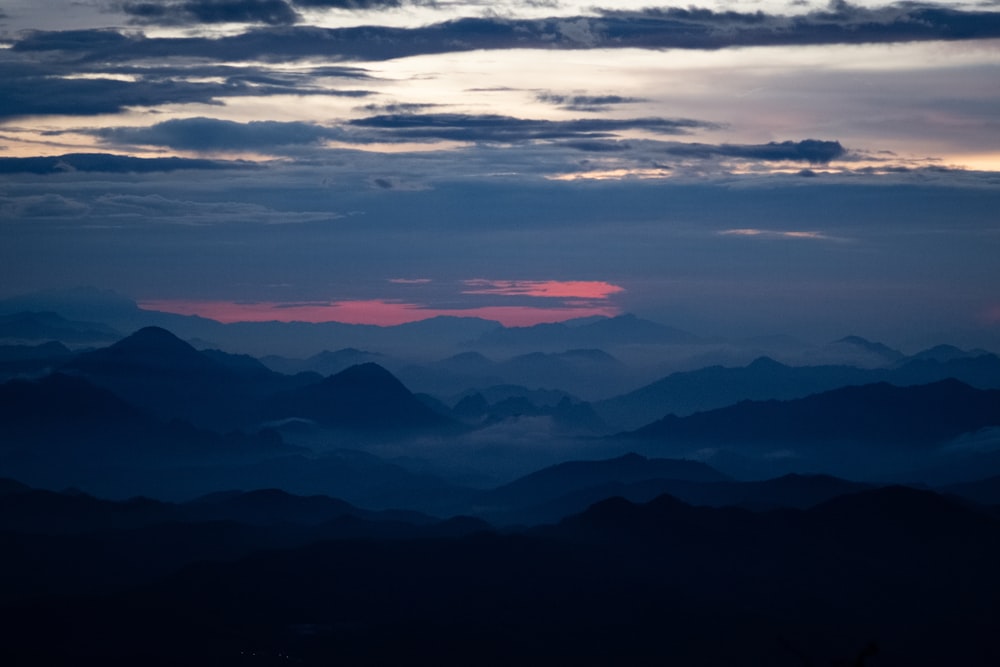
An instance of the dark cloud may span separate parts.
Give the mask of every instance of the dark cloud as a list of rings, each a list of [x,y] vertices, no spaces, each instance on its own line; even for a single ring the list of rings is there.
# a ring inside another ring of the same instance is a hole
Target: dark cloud
[[[251,163],[236,161],[227,161],[170,157],[164,158],[143,158],[106,154],[69,154],[58,156],[18,158],[0,158],[0,173],[5,174],[30,173],[43,175],[79,172],[136,173],[168,172],[187,169],[206,170],[241,169],[255,168]]]
[[[967,11],[937,6],[902,4],[870,9],[835,1],[828,9],[795,16],[688,9],[653,9],[634,12],[606,10],[598,16],[542,19],[466,18],[413,28],[367,26],[333,29],[273,24],[228,37],[148,38],[138,34],[125,36],[112,31],[29,32],[12,46],[15,52],[59,50],[81,59],[106,61],[177,57],[276,61],[321,56],[327,58],[381,60],[417,55],[484,49],[540,48],[549,49],[616,48],[668,48],[713,49],[744,46],[906,42],[911,41],[1000,38],[1000,12]]]
[[[372,113],[387,114],[414,113],[439,106],[438,104],[418,103],[390,103],[386,104],[368,104],[363,106],[362,110]]]
[[[137,41],[135,36],[127,36],[114,29],[89,29],[91,30],[37,31],[28,31],[22,34],[12,47],[15,52],[52,51],[65,51],[82,54],[81,55],[109,49],[118,49],[127,47]]]
[[[333,135],[332,130],[314,124],[302,122],[254,121],[244,123],[199,117],[197,118],[169,120],[149,127],[124,127],[103,129],[94,131],[95,135],[110,143],[129,145],[153,145],[185,150],[244,150],[265,149],[284,146],[316,144]]]
[[[560,142],[560,145],[582,151],[589,152],[624,152],[632,149],[632,144],[626,141],[600,140],[577,140]]]
[[[428,114],[397,114],[372,116],[347,122],[345,127],[328,127],[305,122],[254,121],[245,123],[201,117],[169,120],[146,127],[121,127],[92,130],[92,134],[111,144],[160,146],[183,150],[259,150],[295,146],[316,145],[331,139],[354,143],[450,140],[467,142],[516,143],[540,140],[561,140],[560,145],[582,151],[597,152],[625,151],[632,147],[627,142],[601,140],[623,130],[640,129],[663,134],[685,134],[693,128],[713,128],[714,124],[688,119],[639,118],[633,119],[583,119],[564,121],[525,119],[496,115]],[[715,147],[692,143],[698,151],[709,152]]]
[[[665,150],[670,154],[682,157],[689,157],[702,159],[714,157],[729,157],[767,161],[803,161],[815,164],[822,164],[847,156],[847,152],[839,142],[808,139],[800,141],[771,142],[757,145],[733,145],[729,144],[715,145],[695,143],[689,144],[672,144]]]
[[[1000,14],[993,12],[968,12],[940,6],[903,3],[875,8],[860,7],[841,0],[832,0],[828,8],[799,16],[768,15],[763,13],[716,12],[705,9],[649,9],[637,12],[606,10],[597,21],[607,42],[621,41],[632,47],[713,49],[734,46],[893,42],[991,38],[1000,35]]]
[[[642,102],[646,100],[639,98],[625,97],[617,95],[560,95],[549,92],[539,93],[536,97],[539,101],[556,105],[563,109],[577,111],[601,111],[609,106]]]
[[[609,137],[620,131],[636,129],[663,134],[684,134],[693,129],[716,128],[713,123],[688,119],[644,118],[622,119],[578,119],[563,121],[525,119],[499,115],[431,114],[392,114],[374,116],[350,121],[349,125],[376,131],[373,140],[450,140],[474,142],[493,142],[504,143],[542,140]]]
[[[299,19],[298,15],[288,3],[283,0],[162,0],[158,2],[123,2],[120,8],[137,23],[176,24],[202,23],[206,24],[223,23],[246,23],[276,25],[286,25],[294,23]]]
[[[280,94],[364,97],[370,92],[362,90],[334,90],[309,86],[309,80],[295,75],[277,75],[245,68],[229,70],[216,67],[208,68],[216,73],[211,76],[229,75],[221,82],[190,81],[185,78],[207,75],[204,69],[162,68],[143,69],[119,66],[116,73],[128,73],[138,78],[134,81],[111,78],[70,78],[57,75],[70,69],[63,67],[45,73],[41,68],[30,65],[0,67],[0,118],[34,115],[93,115],[118,112],[127,107],[151,107],[172,103],[217,103],[220,98],[240,96],[263,96]],[[363,76],[361,72],[352,68],[336,68],[328,75]]]
[[[345,9],[352,10],[363,10],[400,7],[403,3],[399,0],[294,0],[294,4],[301,7]]]
[[[210,103],[222,94],[239,94],[237,87],[221,86],[213,84],[188,83],[168,80],[158,81],[131,82],[114,79],[73,79],[30,75],[0,80],[0,97],[5,101],[0,107],[0,117],[55,114],[92,115],[117,112],[128,106],[152,106],[165,103]]]

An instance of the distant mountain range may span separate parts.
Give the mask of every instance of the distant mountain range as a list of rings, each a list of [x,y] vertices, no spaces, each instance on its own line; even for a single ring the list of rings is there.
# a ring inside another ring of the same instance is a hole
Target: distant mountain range
[[[608,424],[623,429],[634,429],[670,414],[681,416],[731,405],[741,400],[788,400],[847,386],[885,382],[899,386],[927,384],[953,378],[980,389],[1000,389],[1000,358],[992,354],[937,354],[933,350],[912,357],[899,360],[892,367],[875,369],[839,365],[827,366],[789,366],[763,356],[745,367],[714,366],[692,371],[675,373],[631,392],[610,399],[594,402],[593,408]]]
[[[233,325],[146,311],[116,294],[85,290],[0,302],[0,511],[0,664],[318,665],[361,664],[911,665],[996,664],[1000,569],[1000,358],[986,352],[940,345],[911,356],[857,336],[814,348],[779,337],[732,347],[733,359],[758,346],[798,346],[799,358],[856,360],[795,367],[768,357],[659,376],[657,355],[666,350],[709,355],[724,348],[631,315],[512,329],[478,319],[440,318],[395,328],[273,323]],[[264,349],[271,336],[288,336],[289,347],[262,359],[234,352]]]
[[[742,401],[732,406],[681,417],[670,415],[630,433],[634,437],[698,443],[788,443],[805,445],[828,443],[876,443],[892,446],[926,447],[987,427],[1000,425],[1000,390],[979,390],[952,379],[925,385],[898,387],[884,383],[845,387],[787,401]]]

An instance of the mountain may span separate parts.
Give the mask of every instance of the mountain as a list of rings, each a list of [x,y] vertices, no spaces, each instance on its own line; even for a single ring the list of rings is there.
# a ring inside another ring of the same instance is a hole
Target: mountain
[[[83,379],[55,373],[35,381],[13,380],[0,384],[0,431],[6,436],[0,442],[0,450],[9,451],[20,440],[43,442],[54,437],[87,435],[98,432],[148,424],[148,418],[137,409],[109,391],[94,386]]]
[[[54,289],[16,296],[0,300],[0,314],[7,315],[20,312],[35,312],[56,313],[62,318],[87,322],[98,322],[115,327],[124,320],[129,321],[137,315],[139,310],[135,302],[127,297],[110,290],[102,290],[91,287],[80,287],[67,289]]]
[[[915,354],[908,358],[908,360],[915,361],[928,361],[947,362],[965,358],[980,356],[985,353],[982,350],[966,351],[952,345],[942,344],[924,350]]]
[[[834,442],[862,442],[921,447],[936,444],[985,427],[1000,425],[1000,390],[976,390],[956,380],[945,380],[931,384],[899,388],[885,383],[846,387],[787,401],[743,401],[732,406],[681,417],[670,415],[631,433],[634,437],[684,442],[715,443],[779,443],[812,444]]]
[[[304,372],[313,372],[325,376],[338,373],[354,365],[371,362],[378,363],[385,363],[383,355],[353,348],[344,348],[336,351],[325,350],[305,359],[291,359],[275,355],[269,355],[262,357],[260,361],[271,370],[281,373],[291,375]]]
[[[496,365],[497,372],[506,384],[522,385],[535,388],[571,390],[586,401],[606,397],[631,384],[631,371],[615,357],[600,349],[570,349],[565,351],[552,353],[536,352],[516,356]]]
[[[81,354],[60,369],[64,372],[79,375],[126,398],[150,413],[163,419],[180,418],[200,426],[227,430],[254,424],[257,419],[252,407],[265,396],[309,382],[309,377],[289,377],[271,371],[250,357],[215,351],[200,352],[167,330],[157,327],[146,327],[108,347]]]
[[[418,391],[429,393],[439,396],[449,396],[471,388],[499,384],[504,382],[503,376],[497,363],[477,352],[468,351],[438,361],[419,364],[408,364],[398,368],[397,375],[406,385]]]
[[[415,390],[442,396],[455,395],[472,389],[500,385],[518,385],[541,389],[566,391],[572,388],[585,398],[611,394],[623,387],[632,386],[633,371],[607,352],[596,349],[572,349],[559,352],[531,352],[500,361],[494,361],[477,352],[467,352],[435,362],[402,366],[397,372],[399,378]]]
[[[98,375],[125,375],[139,373],[162,375],[186,375],[194,379],[204,375],[225,375],[225,369],[164,328],[150,326],[141,329],[108,347],[83,354],[68,367]]]
[[[759,481],[744,482],[731,480],[709,481],[656,477],[629,482],[614,481],[585,485],[560,495],[530,495],[522,499],[516,494],[490,504],[489,499],[497,494],[486,494],[477,505],[476,513],[497,526],[553,524],[569,516],[583,512],[590,506],[611,498],[622,498],[633,503],[646,503],[666,494],[690,505],[713,507],[737,507],[751,510],[806,509],[839,496],[871,488],[870,484],[858,483],[823,475],[806,475],[790,474],[781,477]]]
[[[0,345],[0,380],[9,379],[16,377],[38,376],[48,374],[53,368],[66,363],[74,356],[73,352],[62,343],[52,341],[35,345]]]
[[[945,360],[940,360],[926,357],[912,358],[903,361],[886,373],[885,379],[896,385],[924,384],[947,378],[952,378],[981,389],[1000,389],[1000,357],[991,353],[965,354]]]
[[[770,512],[694,507],[666,495],[641,504],[611,498],[555,525],[495,534],[462,519],[451,524],[470,528],[464,534],[440,537],[413,528],[408,536],[302,541],[302,535],[223,522],[168,526],[136,532],[44,541],[0,532],[4,547],[18,539],[25,549],[0,549],[6,640],[0,650],[9,663],[68,664],[86,659],[109,664],[399,664],[414,660],[440,665],[501,664],[868,665],[991,664],[998,620],[1000,522],[958,502],[927,491],[890,486],[843,496],[808,509]],[[49,585],[20,600],[10,591],[40,581]]]
[[[427,525],[437,520],[414,511],[394,510],[371,511],[362,509],[348,502],[325,495],[295,495],[279,489],[270,488],[244,492],[219,492],[207,495],[182,504],[178,506],[178,515],[189,521],[210,521],[227,520],[252,525],[296,524],[305,525],[320,525],[346,516],[373,521],[390,521],[405,522],[414,525]]]
[[[851,335],[840,339],[826,346],[823,353],[833,356],[839,356],[843,359],[850,359],[852,364],[863,367],[883,367],[896,363],[905,358],[903,353],[882,343],[869,340],[859,336]]]
[[[861,384],[882,379],[869,371],[848,366],[792,367],[766,357],[761,357],[744,367],[713,366],[693,371],[678,372],[629,393],[609,399],[594,402],[594,410],[609,424],[625,428],[637,428],[667,414],[682,416],[696,412],[727,406],[742,400],[783,399],[795,398],[851,384]]]
[[[385,369],[373,362],[354,366],[319,382],[277,394],[264,401],[261,412],[267,418],[275,420],[295,417],[309,419],[330,427],[374,431],[391,431],[451,427],[454,423],[429,408],[412,394],[401,382]]]
[[[524,507],[554,499],[572,492],[613,483],[631,483],[654,479],[684,480],[702,482],[727,480],[726,476],[703,463],[687,460],[648,458],[632,453],[617,458],[593,461],[570,461],[545,468],[497,488],[487,495],[486,502],[496,505]]]
[[[107,343],[121,338],[121,334],[112,328],[100,323],[69,320],[53,312],[18,311],[0,314],[0,339],[21,342],[56,341],[63,343],[93,345]]]
[[[677,372],[626,394],[593,402],[594,410],[609,424],[625,430],[637,428],[667,414],[682,416],[728,406],[744,400],[788,400],[847,386],[886,382],[899,386],[927,384],[952,378],[980,389],[1000,389],[1000,357],[988,353],[976,356],[961,356],[945,361],[926,358],[902,360],[892,367],[868,368],[840,365],[804,366],[790,366],[762,356],[744,367],[713,366],[691,371]]]
[[[186,422],[160,420],[129,404],[107,389],[95,386],[83,378],[57,374],[34,381],[14,380],[0,385],[0,474],[46,488],[78,487],[93,492],[121,493],[124,488],[139,493],[152,479],[167,485],[183,485],[188,481],[174,479],[177,470],[186,466],[230,466],[297,453],[301,449],[286,445],[274,432],[247,434],[232,432],[224,435],[192,426]]]
[[[73,356],[73,352],[62,343],[52,341],[34,345],[0,345],[0,364],[8,364],[22,362],[64,360]]]
[[[964,498],[983,505],[1000,506],[1000,475],[995,475],[983,479],[944,486],[941,491]]]
[[[500,328],[485,333],[475,340],[476,346],[527,349],[542,351],[561,351],[577,348],[605,348],[638,344],[653,345],[696,344],[702,340],[691,333],[639,318],[631,313],[610,318],[593,319],[583,324],[549,323],[525,327]]]

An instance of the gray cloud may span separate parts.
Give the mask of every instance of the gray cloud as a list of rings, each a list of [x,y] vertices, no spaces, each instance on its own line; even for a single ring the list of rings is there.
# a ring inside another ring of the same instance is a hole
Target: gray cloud
[[[364,10],[401,7],[403,3],[399,0],[294,0],[294,4],[301,7],[345,9],[352,10]],[[418,3],[421,4],[430,4],[428,3]]]
[[[0,197],[0,214],[9,220],[28,218],[47,217],[70,217],[74,218],[86,214],[90,208],[85,204],[68,197],[50,193],[50,194],[21,197]]]
[[[799,141],[770,142],[766,144],[752,145],[734,145],[730,144],[714,145],[698,143],[682,144],[672,144],[664,150],[672,155],[696,158],[729,157],[766,161],[804,161],[815,164],[822,164],[847,156],[847,152],[839,142],[810,139]]]
[[[547,92],[537,94],[536,99],[542,102],[553,104],[567,110],[580,111],[601,111],[612,105],[636,103],[646,101],[640,98],[625,97],[617,95],[564,95]]]
[[[415,113],[439,106],[438,104],[418,103],[389,103],[385,104],[366,104],[361,109],[370,113],[387,114]]]
[[[603,140],[574,140],[560,142],[560,145],[566,147],[586,152],[606,153],[619,152],[623,152],[631,150],[634,146],[629,142],[625,141]]]
[[[216,23],[248,23],[274,25],[288,25],[298,21],[299,16],[289,4],[282,0],[161,0],[156,2],[144,1],[122,3],[121,9],[132,18],[134,22],[178,25],[197,23],[211,24]]]
[[[175,157],[153,158],[140,158],[109,154],[69,154],[58,156],[15,158],[0,158],[0,173],[7,174],[27,173],[40,175],[79,172],[127,173],[137,173],[168,172],[182,170],[253,169],[254,165],[248,162],[179,158]]]
[[[595,118],[560,121],[515,118],[501,115],[431,114],[388,114],[348,121],[351,126],[374,130],[378,140],[398,140],[429,139],[504,143],[537,140],[608,137],[624,130],[638,129],[663,134],[684,134],[694,129],[711,129],[719,126],[708,122],[689,119],[644,118],[622,119]]]
[[[552,48],[569,49],[593,48],[714,49],[742,46],[877,43],[936,40],[962,40],[1000,37],[1000,12],[966,11],[934,5],[901,4],[869,9],[837,1],[828,9],[795,16],[688,9],[653,9],[635,12],[606,10],[596,17],[545,19],[466,18],[413,28],[368,26],[332,29],[285,25],[262,27],[229,37],[151,38],[105,30],[87,30],[28,33],[13,44],[14,52],[65,51],[85,59],[188,57],[277,60],[318,56],[374,60],[479,49]]]
[[[125,67],[116,68],[118,73],[129,73],[140,78],[134,82],[115,78],[68,78],[57,75],[70,72],[70,65],[58,66],[51,71],[43,72],[41,68],[28,64],[0,67],[0,97],[4,102],[0,107],[0,118],[34,115],[94,115],[118,112],[127,107],[150,107],[171,103],[218,103],[219,98],[241,96],[263,96],[281,94],[363,97],[371,93],[364,90],[342,90],[309,88],[300,76],[271,74],[246,68],[230,70],[214,67],[209,69],[218,75],[229,74],[223,82],[187,81],[185,77],[205,74],[205,68],[186,69],[164,67],[147,70]],[[326,75],[359,78],[364,76],[363,72],[352,68],[334,68]],[[99,72],[107,74],[104,68],[98,68]]]
[[[201,117],[170,120],[147,127],[122,127],[96,130],[92,133],[110,143],[133,145],[153,145],[185,150],[251,150],[287,146],[316,144],[335,134],[332,130],[310,123],[300,122],[254,121],[244,123]]]

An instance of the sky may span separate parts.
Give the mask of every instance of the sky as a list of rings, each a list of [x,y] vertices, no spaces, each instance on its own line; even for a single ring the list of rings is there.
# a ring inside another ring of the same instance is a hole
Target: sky
[[[706,336],[737,337],[789,334],[823,343],[852,333],[901,345],[945,342],[1000,348],[1000,8],[997,2],[904,3],[712,0],[695,5],[557,0],[503,2],[398,0],[6,0],[0,11],[0,297],[85,285],[117,291],[150,308],[232,321],[293,320],[395,324],[444,314],[490,318],[514,326],[628,312]]]

